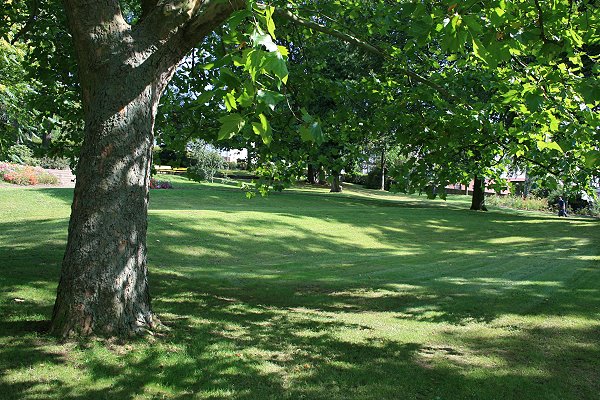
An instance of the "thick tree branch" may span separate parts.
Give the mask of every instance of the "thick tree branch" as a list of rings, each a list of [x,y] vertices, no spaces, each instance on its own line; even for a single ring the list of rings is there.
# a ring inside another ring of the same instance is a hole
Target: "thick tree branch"
[[[201,0],[202,6],[184,28],[185,34],[186,45],[193,46],[203,38],[212,32],[226,21],[233,12],[246,8],[247,4],[245,0],[229,0],[225,1],[221,0]]]
[[[141,7],[142,11],[141,18],[142,19],[146,18],[152,11],[156,6],[158,2],[158,0],[141,0]]]
[[[118,0],[91,1],[81,0],[63,0],[68,22],[78,57],[80,67],[99,64],[114,51],[113,47],[121,42],[122,38],[130,31],[130,26],[123,18]]]
[[[147,9],[145,16],[136,28],[136,37],[152,38],[149,45],[158,49],[163,49],[174,57],[181,57],[190,50],[201,40],[225,22],[234,11],[245,8],[247,3],[243,0],[193,0],[189,1],[180,0],[164,3],[158,3],[151,7],[149,6],[156,0],[145,0]]]
[[[291,22],[337,38],[344,41],[352,44],[364,50],[369,53],[389,61],[395,60],[382,50],[359,38],[339,31],[335,29],[310,21],[301,18],[286,10],[276,9],[275,15]],[[436,83],[408,69],[400,67],[395,67],[396,71],[418,82],[430,87],[435,90],[452,103],[460,103],[458,99],[444,88]]]

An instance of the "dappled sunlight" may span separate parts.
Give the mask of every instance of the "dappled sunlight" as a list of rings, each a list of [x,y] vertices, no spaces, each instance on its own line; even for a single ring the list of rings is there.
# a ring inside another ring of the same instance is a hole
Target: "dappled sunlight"
[[[457,285],[465,285],[498,286],[509,289],[518,286],[544,286],[559,287],[564,285],[560,282],[544,281],[510,280],[498,278],[471,278],[467,279],[461,278],[456,278],[442,277],[435,280],[442,282],[445,282]]]
[[[539,398],[594,398],[598,392],[598,363],[600,352],[599,224],[585,220],[559,220],[552,216],[469,213],[462,204],[430,203],[416,197],[347,192],[340,196],[310,190],[278,193],[269,198],[246,200],[236,188],[195,184],[194,188],[153,193],[149,221],[149,279],[154,309],[167,328],[155,336],[127,344],[111,339],[94,340],[86,345],[75,342],[57,343],[41,334],[50,315],[66,238],[68,206],[64,193],[34,195],[59,209],[57,220],[38,213],[0,223],[0,283],[3,289],[0,295],[0,390],[29,398],[59,395],[64,398],[224,398],[248,400],[286,396],[292,398],[373,399],[374,393],[383,398],[396,398],[400,392],[418,398],[498,398],[501,388],[510,388],[510,398],[522,398],[524,393],[537,393]]]
[[[487,239],[484,242],[492,244],[504,244],[508,245],[517,244],[525,244],[535,242],[539,242],[539,239],[532,238],[528,237],[518,236],[509,236],[507,237]]]

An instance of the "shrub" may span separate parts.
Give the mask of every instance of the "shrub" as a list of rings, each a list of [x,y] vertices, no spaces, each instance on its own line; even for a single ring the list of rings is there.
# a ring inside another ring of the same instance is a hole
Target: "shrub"
[[[248,165],[246,160],[238,160],[236,164],[237,164],[237,169],[242,170],[247,170]]]
[[[225,163],[219,152],[214,149],[203,141],[197,141],[190,144],[189,158],[192,160],[193,165],[188,168],[187,175],[192,179],[198,181],[208,181],[213,182],[217,172],[225,167]]]
[[[357,173],[351,173],[344,175],[344,181],[350,183],[358,184],[359,185],[366,186],[367,182],[367,174]]]
[[[365,187],[371,189],[381,189],[381,168],[376,167],[367,174],[366,180]],[[384,184],[385,190],[389,190],[393,182],[388,173],[385,178],[385,182]]]
[[[550,209],[548,199],[531,196],[525,197],[509,195],[510,196],[490,196],[486,197],[486,204],[494,206],[511,208],[513,209],[533,211],[547,211]]]
[[[238,168],[238,164],[237,161],[229,161],[225,163],[225,168],[229,170],[234,170]]]
[[[24,166],[16,164],[4,163],[0,163],[0,175],[3,181],[14,184],[21,185],[52,184],[58,184],[59,181],[57,177],[43,170],[42,168],[30,166]]]
[[[152,178],[150,181],[150,186],[149,184],[150,189],[173,189],[173,187],[170,181],[162,181]]]
[[[591,216],[596,217],[600,217],[600,202],[596,201],[597,202],[590,202],[587,207],[582,208],[574,211],[574,214],[581,215]]]
[[[25,145],[13,145],[8,149],[7,154],[7,161],[18,164],[26,165],[30,165],[37,166],[39,161],[33,157],[33,152],[30,148]]]
[[[50,169],[70,169],[70,162],[68,158],[60,157],[43,157],[37,160],[40,167]]]

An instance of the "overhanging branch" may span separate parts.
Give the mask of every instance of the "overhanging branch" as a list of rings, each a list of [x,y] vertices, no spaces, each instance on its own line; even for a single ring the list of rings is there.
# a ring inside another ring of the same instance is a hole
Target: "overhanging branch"
[[[337,38],[341,40],[354,45],[373,55],[380,57],[388,61],[395,61],[385,51],[355,36],[347,34],[321,24],[301,18],[287,10],[275,9],[275,15],[291,22]],[[436,83],[406,68],[396,67],[396,69],[400,74],[405,75],[418,82],[432,88],[452,103],[460,103],[458,99],[444,88]]]

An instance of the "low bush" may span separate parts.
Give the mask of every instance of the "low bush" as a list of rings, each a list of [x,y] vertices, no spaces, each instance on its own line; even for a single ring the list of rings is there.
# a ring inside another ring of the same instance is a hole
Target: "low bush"
[[[7,152],[7,157],[6,161],[11,162],[17,164],[37,166],[39,164],[38,160],[33,157],[33,151],[25,145],[18,144],[20,145],[14,145],[9,148]]]
[[[381,168],[377,167],[368,173],[366,178],[366,182],[364,186],[369,189],[381,189]],[[386,175],[384,184],[385,190],[389,191],[391,186],[393,182],[389,175]]]
[[[367,174],[357,173],[350,173],[345,175],[344,176],[344,182],[346,182],[360,185],[365,186],[367,183]]]
[[[219,152],[203,141],[195,141],[188,145],[189,149],[189,157],[192,161],[192,165],[187,169],[187,176],[193,180],[198,181],[208,181],[213,182],[217,172],[225,167],[225,163]]]
[[[513,209],[533,211],[547,211],[550,209],[547,198],[540,198],[533,196],[529,196],[525,198],[520,196],[514,196],[510,195],[508,196],[492,196],[486,197],[486,204],[494,206],[511,208]]]
[[[39,159],[38,158],[37,163],[40,167],[48,169],[70,169],[70,163],[68,158],[60,157],[43,157]]]
[[[230,170],[234,170],[238,169],[238,165],[237,161],[227,161],[224,166],[226,170],[227,169]]]
[[[9,183],[20,185],[52,184],[58,184],[59,180],[56,176],[44,171],[41,167],[25,166],[8,163],[0,163],[0,175],[2,180]]]
[[[149,184],[150,189],[173,189],[173,187],[170,181],[162,181],[152,178],[150,181],[150,186]]]
[[[600,202],[596,201],[597,202],[590,202],[584,207],[574,210],[573,209],[573,214],[578,215],[583,215],[587,216],[600,217]]]

